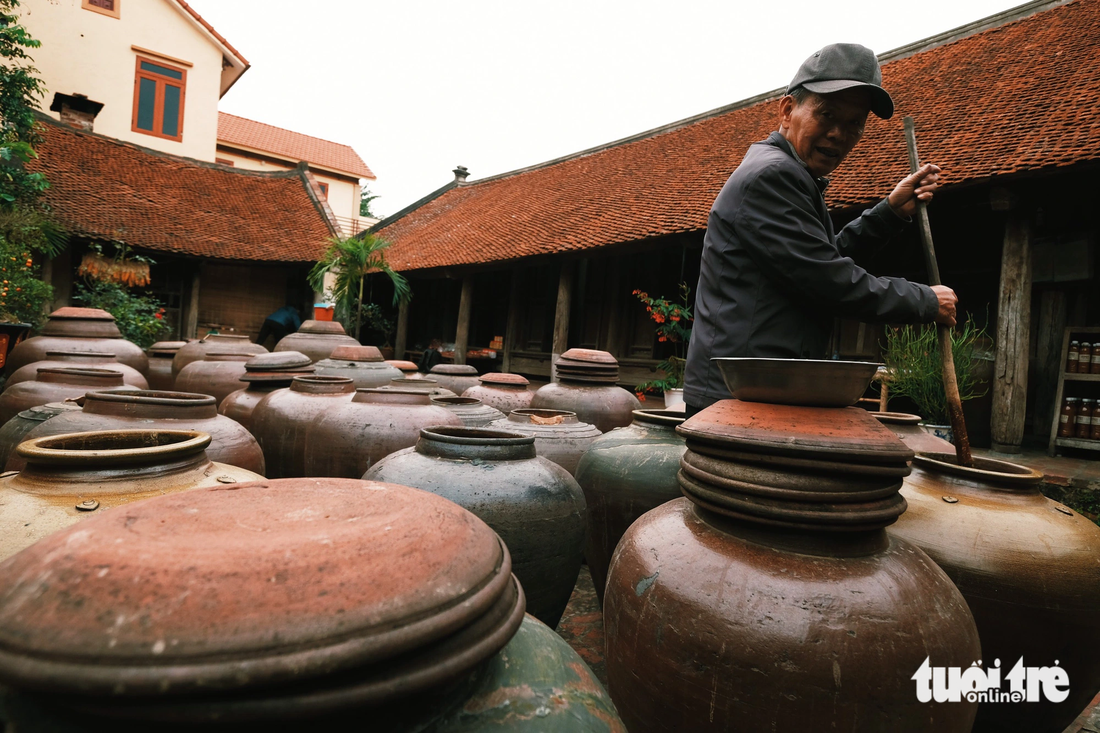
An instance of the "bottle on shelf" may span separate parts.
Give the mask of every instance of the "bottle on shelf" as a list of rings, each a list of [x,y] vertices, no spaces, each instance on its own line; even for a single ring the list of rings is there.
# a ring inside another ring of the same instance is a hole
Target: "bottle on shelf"
[[[1079,362],[1080,342],[1076,340],[1072,340],[1069,346],[1066,368],[1066,373],[1078,373],[1079,369]]]
[[[1095,400],[1089,398],[1081,399],[1080,406],[1077,413],[1075,437],[1079,439],[1091,439],[1092,422],[1092,418],[1095,407]]]
[[[1081,342],[1079,349],[1078,373],[1090,374],[1091,366],[1091,361],[1093,354],[1093,345],[1088,342]],[[1100,343],[1097,343],[1095,347],[1100,348]]]
[[[1093,414],[1091,420],[1092,423],[1091,428],[1091,440],[1100,441],[1100,409],[1094,406]]]
[[[1075,437],[1076,431],[1076,418],[1078,410],[1078,397],[1066,397],[1062,406],[1059,419],[1058,437],[1063,438],[1071,438]]]
[[[1100,374],[1100,342],[1094,342],[1092,350],[1091,363],[1091,374]],[[1081,366],[1079,361],[1079,372],[1084,371]]]

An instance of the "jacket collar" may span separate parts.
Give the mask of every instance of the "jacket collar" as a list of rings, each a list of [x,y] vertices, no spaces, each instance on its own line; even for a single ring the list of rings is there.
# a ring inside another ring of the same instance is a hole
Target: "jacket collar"
[[[809,173],[805,163],[797,154],[788,140],[779,131],[775,131],[770,134],[765,143],[779,148],[802,166]],[[831,179],[825,177],[812,178],[820,192],[823,193],[829,184]]]

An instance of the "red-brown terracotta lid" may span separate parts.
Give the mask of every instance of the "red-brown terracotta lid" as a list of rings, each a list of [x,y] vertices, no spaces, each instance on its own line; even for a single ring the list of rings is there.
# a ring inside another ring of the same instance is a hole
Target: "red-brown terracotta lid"
[[[387,360],[386,363],[390,364],[402,371],[409,372],[415,372],[419,370],[418,365],[410,361],[398,360]]]
[[[383,361],[383,356],[380,350],[374,346],[368,346],[360,345],[358,346],[339,346],[334,349],[330,355],[329,359],[338,360],[372,362],[379,362]]]
[[[260,354],[252,356],[245,355],[247,359],[245,366],[246,370],[252,372],[263,372],[287,370],[299,370],[312,364],[309,357],[297,351],[281,351]]]
[[[64,307],[53,311],[39,332],[44,335],[72,338],[120,338],[121,334],[113,316],[102,309]]]
[[[208,352],[202,355],[201,361],[240,362],[246,362],[250,360],[252,356],[251,354],[236,352]]]
[[[470,365],[448,364],[437,364],[429,371],[432,373],[449,375],[472,376],[476,376],[478,373],[476,368]]]
[[[572,348],[560,355],[560,358],[569,361],[583,362],[597,364],[604,364],[617,365],[618,363],[615,357],[608,352],[604,351],[578,348]]]
[[[299,333],[316,334],[345,334],[346,332],[342,324],[336,321],[328,321],[306,320],[302,324],[298,331]]]
[[[391,484],[341,479],[282,479],[204,488],[147,500],[101,514],[44,539],[0,565],[0,679],[14,686],[77,694],[88,704],[108,705],[111,698],[154,697],[170,703],[174,695],[219,692],[211,706],[231,711],[235,702],[225,693],[279,683],[314,682],[334,674],[342,693],[358,702],[409,692],[458,677],[501,648],[522,621],[522,594],[512,580],[508,553],[495,533],[473,514],[434,494]],[[294,697],[298,688],[293,683],[272,694],[275,707]]]
[[[691,440],[746,452],[789,456],[850,463],[903,464],[915,455],[894,434],[865,410],[851,407],[837,408],[803,407],[774,404],[745,402],[731,399],[718,402],[684,422],[677,430]]]
[[[519,374],[494,372],[482,375],[478,380],[485,384],[518,385],[529,385],[529,380]]]
[[[187,344],[187,341],[161,341],[153,344],[149,348],[149,352],[166,353],[174,353]]]
[[[115,321],[115,317],[105,310],[93,308],[69,307],[63,307],[56,310],[49,315],[49,319],[71,319],[92,320]]]

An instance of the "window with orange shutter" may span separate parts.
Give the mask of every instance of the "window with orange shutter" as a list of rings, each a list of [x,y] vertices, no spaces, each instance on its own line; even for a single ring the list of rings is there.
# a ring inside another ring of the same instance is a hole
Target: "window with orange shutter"
[[[184,106],[187,70],[139,56],[137,62],[132,123],[132,131],[182,142]]]

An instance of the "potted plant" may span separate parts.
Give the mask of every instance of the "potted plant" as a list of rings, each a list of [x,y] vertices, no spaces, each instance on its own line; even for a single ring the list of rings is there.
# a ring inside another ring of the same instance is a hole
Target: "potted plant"
[[[639,400],[644,401],[646,392],[664,392],[666,408],[683,403],[683,391],[687,344],[690,338],[693,315],[689,304],[690,290],[686,283],[679,283],[680,301],[675,302],[662,298],[652,298],[645,292],[637,289],[632,292],[645,306],[649,316],[657,325],[658,342],[672,344],[673,353],[657,365],[664,375],[662,379],[651,380],[636,386],[635,390]]]
[[[406,279],[391,268],[385,258],[385,249],[390,246],[390,242],[367,231],[348,238],[335,237],[330,239],[330,246],[321,259],[310,271],[309,280],[314,290],[329,293],[335,301],[337,320],[347,319],[345,326],[358,341],[363,321],[368,319],[368,326],[377,325],[376,318],[382,316],[381,309],[370,310],[373,306],[368,292],[368,302],[364,302],[364,285],[371,273],[380,272],[386,275],[393,284],[394,292],[393,305],[397,306],[400,302],[411,298],[411,290]],[[326,288],[326,275],[331,276],[331,284]]]
[[[933,323],[916,326],[912,325],[887,329],[884,359],[889,371],[889,386],[892,394],[907,397],[915,403],[924,421],[922,425],[926,431],[953,443],[953,436],[949,421],[946,397],[943,385],[942,366],[937,338],[937,328]],[[960,396],[965,401],[983,396],[987,390],[980,388],[979,365],[981,358],[980,344],[987,341],[985,330],[968,317],[962,325],[951,330],[952,350]]]

